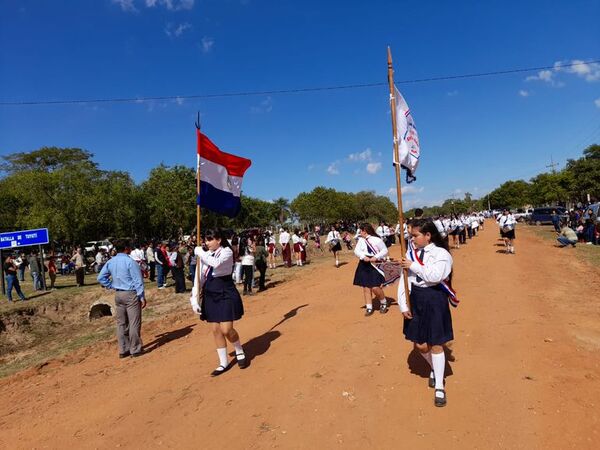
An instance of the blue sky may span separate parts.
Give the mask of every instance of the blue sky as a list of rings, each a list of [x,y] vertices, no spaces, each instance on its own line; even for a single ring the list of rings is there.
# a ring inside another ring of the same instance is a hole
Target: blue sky
[[[423,1],[159,0],[0,0],[0,101],[82,99],[207,94],[387,82],[386,46],[392,46],[396,81],[566,63],[600,59],[600,1]],[[291,198],[320,184],[346,191],[372,190],[385,195],[395,185],[391,157],[391,130],[387,86],[358,89],[191,100],[187,99],[125,103],[25,106],[0,106],[0,154],[32,150],[44,146],[80,147],[91,151],[102,168],[127,170],[140,182],[156,164],[195,164],[194,118],[200,110],[204,130],[221,149],[253,159],[244,181],[244,193],[267,200],[281,196]],[[418,125],[422,155],[416,181],[405,191],[405,207],[435,204],[468,191],[479,197],[508,179],[529,178],[547,169],[551,157],[563,167],[567,158],[577,158],[588,144],[600,141],[600,63],[566,69],[488,77],[399,85]]]

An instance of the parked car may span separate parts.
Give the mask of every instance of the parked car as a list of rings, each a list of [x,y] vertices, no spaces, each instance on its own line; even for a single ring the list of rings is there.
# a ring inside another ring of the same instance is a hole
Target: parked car
[[[517,221],[522,222],[528,222],[531,220],[531,216],[533,212],[532,208],[528,210],[521,209],[517,209],[516,212],[513,212],[513,215]]]
[[[92,241],[86,242],[84,249],[86,253],[93,252],[97,246],[98,249],[103,249],[108,252],[113,248],[113,245],[109,240],[105,239],[106,240],[96,241]]]
[[[561,220],[568,220],[568,214],[566,208],[557,206],[555,207],[547,207],[535,208],[531,214],[530,223],[538,225],[547,224],[552,224],[552,212],[555,211],[558,213]]]

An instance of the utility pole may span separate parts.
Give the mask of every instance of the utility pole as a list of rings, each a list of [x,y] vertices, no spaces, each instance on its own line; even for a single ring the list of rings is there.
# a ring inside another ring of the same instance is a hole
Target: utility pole
[[[553,174],[557,174],[556,173],[555,167],[559,165],[558,163],[555,163],[554,164],[552,154],[551,157],[551,163],[550,165],[546,165],[547,168],[551,168]]]

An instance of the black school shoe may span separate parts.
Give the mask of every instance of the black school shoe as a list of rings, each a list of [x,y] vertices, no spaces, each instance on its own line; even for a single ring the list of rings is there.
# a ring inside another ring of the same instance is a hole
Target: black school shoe
[[[371,307],[371,309],[367,308],[365,312],[365,316],[367,317],[372,315],[374,311]]]
[[[382,303],[380,306],[379,311],[382,315],[383,314],[387,313],[389,309],[388,308],[387,303],[385,304]]]
[[[221,375],[227,371],[227,367],[225,367],[221,365],[219,365],[216,369],[211,372],[211,377],[216,377],[220,375]]]
[[[435,388],[435,378],[434,373],[432,370],[429,377],[428,386],[431,388]]]
[[[434,396],[434,403],[436,407],[442,407],[446,406],[447,402],[446,397],[445,390],[441,389],[436,389],[435,391],[436,395],[438,391],[443,393],[443,397]]]
[[[236,357],[237,363],[240,369],[244,369],[248,367],[248,361],[244,353],[244,357],[240,359],[237,358],[237,354]]]
[[[122,359],[130,356],[130,352],[128,351],[124,353],[120,353],[119,356],[119,358]]]

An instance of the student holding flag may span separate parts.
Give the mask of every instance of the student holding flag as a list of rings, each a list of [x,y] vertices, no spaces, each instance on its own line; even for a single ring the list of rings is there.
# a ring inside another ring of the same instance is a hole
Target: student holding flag
[[[233,326],[233,322],[240,319],[245,314],[241,298],[233,282],[232,274],[234,265],[234,255],[226,236],[220,230],[205,233],[204,237],[206,248],[196,247],[197,265],[193,290],[190,300],[193,311],[200,315],[201,319],[211,323],[220,365],[210,374],[214,377],[223,374],[229,367],[227,352],[227,341],[233,344],[238,366],[243,369],[249,366],[237,332]],[[237,216],[241,208],[241,195],[242,179],[246,171],[251,165],[251,160],[223,152],[201,132],[199,118],[196,123],[197,135],[197,230],[200,237],[200,205],[217,213],[231,217]]]
[[[405,319],[403,330],[406,339],[412,341],[415,347],[432,368],[428,385],[435,388],[434,404],[439,407],[447,405],[444,381],[445,356],[443,346],[454,339],[449,303],[456,307],[458,301],[450,286],[453,260],[448,250],[448,244],[441,236],[433,222],[421,219],[412,221],[411,226],[412,240],[405,256],[401,261],[402,267],[408,270],[411,309],[407,307],[404,290],[404,282],[400,281],[398,291],[398,302]]]
[[[229,367],[227,348],[227,340],[234,346],[238,365],[242,370],[248,366],[244,351],[241,344],[239,335],[233,326],[233,322],[240,319],[244,313],[242,300],[233,281],[232,274],[234,262],[233,252],[221,231],[217,230],[205,234],[205,247],[196,247],[197,264],[201,264],[200,270],[196,270],[196,275],[190,301],[193,311],[200,315],[201,319],[210,322],[219,360],[219,365],[210,375],[214,377],[223,374]]]

